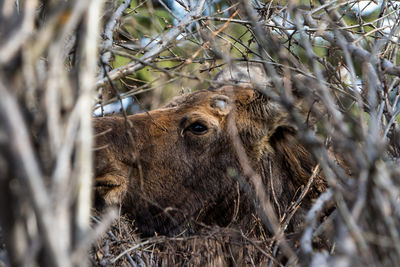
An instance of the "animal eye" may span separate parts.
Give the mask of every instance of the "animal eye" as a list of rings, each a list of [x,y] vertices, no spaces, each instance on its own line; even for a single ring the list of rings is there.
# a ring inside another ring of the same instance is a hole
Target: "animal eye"
[[[187,131],[188,130],[194,134],[199,135],[201,135],[207,133],[208,129],[208,127],[203,124],[199,122],[196,122],[187,127]]]

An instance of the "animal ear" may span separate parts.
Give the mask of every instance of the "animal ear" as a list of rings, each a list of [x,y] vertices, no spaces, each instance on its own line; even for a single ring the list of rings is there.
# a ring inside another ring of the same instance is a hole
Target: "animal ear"
[[[271,78],[267,74],[262,63],[248,62],[241,62],[238,63],[227,65],[217,74],[212,83],[212,88],[217,89],[225,85],[230,85],[248,88],[257,88],[263,90],[274,91],[274,85]],[[301,74],[294,74],[290,76],[291,82],[291,92],[293,96],[299,100],[303,100],[306,98],[316,81],[314,79]],[[278,77],[278,79],[283,85],[283,79]],[[276,90],[274,95],[278,96]]]
[[[238,129],[243,138],[247,138],[251,142],[255,143],[267,141],[275,135],[283,131],[296,132],[296,126],[291,120],[288,112],[280,102],[275,100],[256,90],[257,89],[268,91],[267,94],[273,98],[280,96],[270,79],[267,75],[262,64],[258,63],[250,63],[244,62],[227,66],[215,77],[213,84],[214,90],[222,92],[229,96],[234,96],[237,108],[237,116],[236,120]],[[291,93],[294,100],[294,105],[297,110],[303,117],[305,123],[314,123],[315,119],[312,115],[318,106],[308,92],[315,82],[311,79],[303,75],[294,74],[291,78],[292,80],[292,86]],[[254,127],[248,128],[248,121],[252,121]]]
[[[222,91],[235,91],[235,101],[244,104],[249,104],[253,105],[255,109],[262,110],[270,110],[270,112],[279,114],[278,118],[282,119],[286,117],[287,112],[285,108],[278,103],[281,101],[276,101],[280,94],[275,87],[271,78],[269,78],[262,63],[246,62],[242,62],[225,66],[216,76],[212,83],[213,90]],[[308,117],[311,123],[314,116],[321,112],[323,108],[319,104],[316,100],[316,97],[311,94],[311,89],[316,85],[316,80],[305,75],[295,73],[290,76],[290,82],[291,88],[290,93],[294,101],[294,105],[300,113]],[[282,85],[284,83],[283,78],[277,78]],[[253,92],[245,92],[244,88],[253,90]],[[276,126],[279,126],[279,122],[277,122]],[[268,116],[272,114],[264,114]],[[270,98],[275,98],[275,101]]]
[[[255,88],[253,87],[269,84],[271,83],[271,81],[266,74],[263,65],[259,63],[245,62],[238,63],[232,64],[226,66],[217,74],[212,83],[212,87],[216,88],[220,87],[224,85],[234,85],[244,87],[248,87]]]

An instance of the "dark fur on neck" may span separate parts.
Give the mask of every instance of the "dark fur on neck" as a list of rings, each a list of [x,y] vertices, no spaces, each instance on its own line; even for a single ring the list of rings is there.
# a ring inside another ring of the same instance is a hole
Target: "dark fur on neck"
[[[296,201],[302,190],[307,184],[317,163],[314,157],[296,137],[296,128],[291,125],[287,113],[282,106],[276,103],[271,103],[269,99],[256,91],[254,97],[250,102],[238,106],[238,111],[243,117],[243,121],[251,121],[253,127],[246,125],[242,128],[240,117],[238,123],[238,130],[244,144],[252,144],[246,148],[248,152],[248,156],[254,160],[254,155],[259,155],[262,150],[261,157],[257,159],[259,165],[255,167],[256,171],[262,176],[264,184],[271,202],[274,206],[278,217],[283,215],[293,201]],[[314,179],[307,194],[302,201],[300,207],[292,219],[288,231],[291,232],[297,232],[302,230],[301,222],[303,222],[306,211],[311,207],[313,199],[317,198],[320,194],[326,190],[326,181],[320,172]]]

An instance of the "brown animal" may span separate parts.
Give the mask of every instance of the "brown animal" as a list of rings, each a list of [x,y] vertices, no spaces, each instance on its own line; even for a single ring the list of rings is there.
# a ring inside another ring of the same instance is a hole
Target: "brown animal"
[[[268,80],[259,80],[265,75],[259,66],[253,66],[249,69],[240,64],[236,70],[229,69],[218,75],[218,82],[227,81],[236,83],[180,96],[163,108],[140,114],[125,117],[106,117],[94,119],[97,146],[95,156],[95,180],[97,197],[106,204],[120,204],[125,212],[133,217],[135,225],[144,236],[150,236],[156,234],[175,235],[185,230],[196,231],[196,224],[190,222],[196,221],[204,224],[225,226],[231,223],[243,228],[247,226],[256,212],[254,195],[248,189],[253,187],[244,169],[251,169],[260,176],[266,191],[277,213],[285,210],[295,198],[301,186],[306,184],[316,163],[311,155],[295,138],[296,129],[289,121],[287,112],[278,104],[271,101],[253,88],[251,72],[255,72],[256,81],[264,83]],[[304,201],[303,207],[309,207],[312,198],[324,190],[324,181],[319,177]],[[303,214],[300,210],[291,222],[290,229],[295,230],[301,222]],[[246,155],[239,155],[235,141],[240,139]],[[248,160],[250,166],[244,166],[243,158]]]

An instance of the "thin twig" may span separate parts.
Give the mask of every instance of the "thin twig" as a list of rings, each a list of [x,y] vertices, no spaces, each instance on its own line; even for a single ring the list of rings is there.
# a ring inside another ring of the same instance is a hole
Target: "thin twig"
[[[176,39],[185,29],[188,26],[195,20],[199,18],[203,10],[204,5],[206,1],[204,0],[199,0],[194,10],[188,13],[182,20],[179,24],[175,26],[157,42],[149,47],[149,51],[144,54],[140,59],[146,62],[150,61],[153,57],[159,54],[167,48],[170,44],[172,42],[176,41]],[[143,65],[137,62],[133,62],[117,69],[113,70],[109,73],[110,80],[115,80],[125,76],[133,73],[143,67]],[[104,86],[108,79],[104,78],[97,81],[96,85],[98,88]]]

